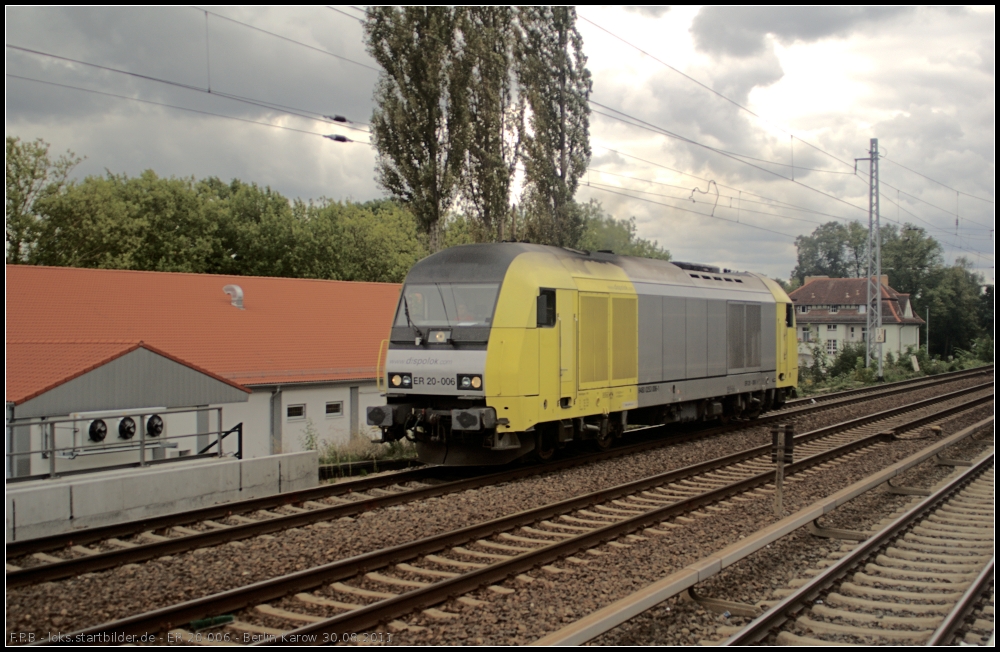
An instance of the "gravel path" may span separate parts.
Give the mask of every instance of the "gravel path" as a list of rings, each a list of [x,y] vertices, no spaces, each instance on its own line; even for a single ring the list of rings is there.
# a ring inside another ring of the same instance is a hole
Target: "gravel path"
[[[408,505],[378,510],[329,524],[288,531],[278,536],[266,536],[66,580],[7,591],[7,631],[44,633],[69,631],[296,571],[467,525],[687,465],[769,442],[769,428],[758,427],[734,434],[647,452],[546,476],[531,478]],[[696,554],[708,545],[720,547],[770,521],[770,503],[760,500],[739,513],[743,527],[727,516],[725,532],[705,526],[695,533],[702,537],[687,544],[676,542],[664,547],[669,558]],[[848,418],[878,411],[982,382],[968,379],[950,383],[945,390],[930,388],[909,394],[858,403],[803,418],[796,422],[799,433]],[[516,642],[506,636],[518,634],[520,641],[533,640],[524,615],[508,619],[506,608],[492,617],[483,610],[481,625],[488,631],[491,618],[496,618],[495,632],[472,636],[446,630],[446,640],[475,642],[476,638],[501,643]],[[502,601],[506,604],[526,601],[527,612],[534,610],[534,593],[566,582],[565,576],[540,578]],[[585,612],[573,595],[545,603],[540,609],[553,618],[571,620]],[[595,571],[601,575],[605,556],[572,576],[571,584]],[[597,595],[620,597],[621,586],[611,590],[605,576]],[[536,635],[552,625],[531,625]]]

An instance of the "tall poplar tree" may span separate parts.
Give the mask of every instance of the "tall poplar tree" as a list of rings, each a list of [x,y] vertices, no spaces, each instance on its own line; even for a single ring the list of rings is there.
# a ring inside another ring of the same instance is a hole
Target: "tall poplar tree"
[[[467,138],[467,110],[468,72],[459,53],[458,27],[466,9],[445,7],[373,7],[368,9],[364,29],[369,53],[382,68],[375,92],[375,107],[371,122],[371,138],[377,152],[377,181],[394,197],[406,203],[429,236],[432,252],[439,248],[441,223],[458,192]]]
[[[524,36],[518,55],[518,78],[529,109],[529,128],[524,136],[524,162],[530,214],[534,217],[526,227],[532,240],[563,246],[574,246],[580,237],[583,223],[582,214],[574,199],[578,183],[590,160],[588,99],[592,88],[591,76],[586,64],[582,38],[576,28],[576,13],[573,7],[529,7],[518,11]]]
[[[488,239],[504,239],[504,226],[510,213],[511,188],[519,159],[524,116],[524,98],[517,90],[512,59],[520,36],[514,9],[504,6],[492,7],[476,7],[468,9],[462,23],[463,57],[470,76],[468,97],[469,135],[463,178],[463,192],[468,205]]]

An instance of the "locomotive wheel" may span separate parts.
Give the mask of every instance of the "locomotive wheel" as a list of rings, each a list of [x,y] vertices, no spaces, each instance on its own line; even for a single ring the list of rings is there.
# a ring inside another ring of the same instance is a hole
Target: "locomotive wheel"
[[[603,436],[599,436],[594,440],[597,448],[600,451],[605,451],[611,448],[615,440],[623,436],[624,432],[624,428],[619,424],[612,424],[608,429],[608,433]]]
[[[557,441],[556,434],[548,429],[541,429],[536,432],[536,447],[535,449],[537,457],[542,461],[547,461],[553,458],[557,449]]]

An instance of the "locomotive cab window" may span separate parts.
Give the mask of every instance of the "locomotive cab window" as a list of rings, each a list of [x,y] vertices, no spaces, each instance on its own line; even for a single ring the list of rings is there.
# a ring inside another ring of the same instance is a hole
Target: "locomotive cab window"
[[[541,289],[537,299],[537,327],[551,327],[555,326],[556,320],[556,292],[552,289]]]
[[[786,304],[786,313],[785,317],[786,323],[786,327],[793,328],[795,324],[794,319],[794,308],[792,304]]]

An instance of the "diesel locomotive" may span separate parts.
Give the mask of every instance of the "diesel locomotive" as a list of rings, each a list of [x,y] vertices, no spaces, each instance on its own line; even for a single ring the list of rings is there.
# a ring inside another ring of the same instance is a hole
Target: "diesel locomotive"
[[[797,384],[797,347],[793,303],[777,283],[759,275],[713,267],[522,243],[462,245],[436,253],[417,263],[407,275],[390,333],[379,355],[379,382],[388,404],[367,409],[367,423],[380,429],[383,443],[405,438],[414,441],[421,461],[454,465],[504,464],[528,455],[546,459],[571,441],[591,441],[605,449],[631,424],[663,424],[702,420],[752,418],[783,403]]]

